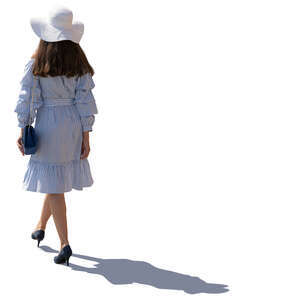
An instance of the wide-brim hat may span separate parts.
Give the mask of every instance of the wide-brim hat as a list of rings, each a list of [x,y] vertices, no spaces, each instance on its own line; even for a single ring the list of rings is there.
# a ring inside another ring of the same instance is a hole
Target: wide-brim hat
[[[54,6],[51,10],[48,17],[31,17],[30,22],[31,26],[36,35],[41,39],[45,41],[52,42],[66,40],[70,40],[76,43],[79,43],[81,39],[84,32],[84,24],[77,20],[73,22],[73,15],[72,11],[68,8],[63,6]]]

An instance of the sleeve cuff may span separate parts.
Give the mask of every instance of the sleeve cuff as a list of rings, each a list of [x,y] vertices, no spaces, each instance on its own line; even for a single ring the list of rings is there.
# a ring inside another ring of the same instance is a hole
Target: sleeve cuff
[[[83,126],[83,132],[88,132],[86,131],[91,132],[92,131],[92,127],[90,126]]]
[[[18,126],[20,128],[25,128],[27,124],[21,123],[19,121]]]

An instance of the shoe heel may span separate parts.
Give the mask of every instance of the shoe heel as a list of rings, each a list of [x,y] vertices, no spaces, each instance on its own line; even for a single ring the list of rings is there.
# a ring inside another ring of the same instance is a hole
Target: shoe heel
[[[69,258],[67,258],[66,261],[67,266],[69,266]]]
[[[45,231],[40,229],[41,230],[37,230],[33,232],[32,231],[31,238],[38,241],[37,243],[37,247],[39,247],[40,241],[42,241],[43,240],[45,235]]]

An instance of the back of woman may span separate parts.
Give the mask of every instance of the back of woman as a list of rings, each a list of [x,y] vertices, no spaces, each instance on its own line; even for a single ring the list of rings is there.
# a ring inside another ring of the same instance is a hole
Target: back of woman
[[[95,86],[93,79],[94,72],[79,44],[83,31],[83,23],[73,21],[72,11],[64,7],[56,8],[51,12],[49,20],[45,21],[39,18],[31,18],[31,25],[35,33],[41,38],[37,50],[25,65],[24,73],[20,82],[21,86],[18,100],[14,111],[17,113],[18,125],[21,129],[20,136],[17,141],[20,151],[24,156],[24,129],[36,122],[34,128],[38,141],[36,151],[30,157],[24,177],[23,188],[28,191],[37,192],[46,194],[40,219],[31,238],[38,240],[38,244],[44,238],[46,223],[52,214],[54,219],[61,243],[61,251],[54,259],[55,263],[67,262],[72,253],[68,240],[67,231],[66,211],[64,193],[69,192],[73,189],[80,190],[93,184],[93,180],[89,163],[87,158],[90,151],[89,136],[94,124],[95,116],[98,112],[94,96],[92,90]],[[29,109],[31,104],[33,109]]]
[[[67,67],[62,64],[57,66],[46,61],[55,61],[58,52],[63,57],[71,54],[64,50],[64,45],[68,43],[70,49],[72,41],[62,41],[49,43],[41,40],[36,53],[25,66],[24,75],[21,81],[21,87],[20,96],[15,110],[18,114],[19,127],[23,128],[28,124],[30,100],[33,100],[36,133],[39,139],[37,151],[31,155],[24,178],[23,186],[25,190],[44,193],[64,193],[75,189],[79,190],[92,185],[93,181],[87,157],[81,157],[82,152],[83,134],[91,131],[95,120],[94,114],[98,113],[92,90],[95,85],[90,72],[80,75],[79,71],[74,70],[69,76]]]

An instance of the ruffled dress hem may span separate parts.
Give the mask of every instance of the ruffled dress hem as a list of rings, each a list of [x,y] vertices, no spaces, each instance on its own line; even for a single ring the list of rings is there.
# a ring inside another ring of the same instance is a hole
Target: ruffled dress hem
[[[90,187],[93,183],[93,177],[92,179],[89,163],[87,159],[79,160],[75,160],[65,163],[57,164],[59,163],[47,163],[32,159],[30,159],[28,163],[23,182],[23,189],[28,191],[44,193],[63,193],[70,192],[72,189],[81,190],[86,187]]]

